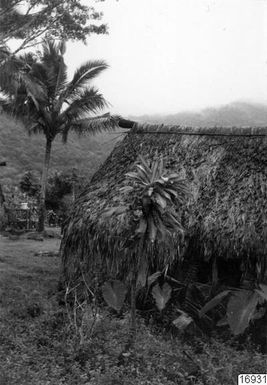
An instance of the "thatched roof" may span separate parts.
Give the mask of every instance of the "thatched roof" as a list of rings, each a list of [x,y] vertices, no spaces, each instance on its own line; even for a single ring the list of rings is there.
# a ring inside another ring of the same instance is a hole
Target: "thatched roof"
[[[151,125],[135,125],[115,148],[103,165],[96,173],[89,184],[76,203],[68,225],[65,229],[62,246],[63,263],[65,267],[65,275],[68,276],[77,269],[80,262],[85,262],[89,267],[92,261],[100,261],[104,254],[113,263],[117,260],[122,261],[127,251],[126,239],[131,229],[131,222],[124,216],[105,216],[107,210],[130,201],[132,197],[121,193],[121,188],[125,183],[125,174],[134,169],[138,154],[142,154],[146,159],[151,160],[160,155],[164,156],[166,171],[179,173],[188,180],[192,194],[187,206],[182,208],[182,219],[187,235],[188,248],[185,252],[185,259],[190,251],[205,259],[214,255],[224,258],[247,258],[266,255],[267,243],[267,128],[219,128],[199,129]],[[193,252],[191,246],[194,242]]]

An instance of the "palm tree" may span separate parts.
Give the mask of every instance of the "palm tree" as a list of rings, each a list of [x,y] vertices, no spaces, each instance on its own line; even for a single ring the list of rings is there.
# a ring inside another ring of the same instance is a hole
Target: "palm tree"
[[[117,126],[117,119],[107,114],[99,116],[95,115],[108,105],[102,94],[89,83],[108,67],[105,61],[99,60],[89,61],[80,66],[74,73],[72,80],[68,81],[67,76],[67,68],[64,60],[65,46],[64,42],[56,43],[48,39],[43,43],[41,52],[38,57],[28,54],[18,59],[25,64],[15,72],[15,84],[11,81],[10,86],[0,77],[1,90],[5,93],[6,98],[2,102],[3,109],[23,118],[29,133],[43,133],[46,139],[45,154],[42,172],[39,211],[38,231],[44,231],[45,212],[45,202],[47,179],[53,142],[57,135],[61,135],[64,143],[66,142],[70,131],[74,131],[80,134],[86,132],[93,134],[106,130],[114,130]]]

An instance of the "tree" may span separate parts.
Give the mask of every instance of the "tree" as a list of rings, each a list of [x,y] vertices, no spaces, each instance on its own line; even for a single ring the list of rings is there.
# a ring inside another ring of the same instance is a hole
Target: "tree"
[[[131,217],[135,213],[132,239],[133,243],[128,262],[131,273],[131,321],[132,337],[135,337],[136,327],[136,293],[137,281],[140,281],[141,285],[145,286],[147,282],[151,261],[151,250],[152,252],[152,258],[156,259],[156,250],[161,249],[161,257],[165,265],[171,263],[177,253],[177,243],[182,240],[184,229],[180,221],[181,209],[190,197],[190,191],[187,182],[177,174],[168,174],[164,172],[163,159],[153,161],[151,165],[141,156],[139,156],[140,162],[136,167],[136,171],[126,173],[129,183],[120,190],[126,194],[131,194],[131,198],[127,206],[120,206],[108,210],[105,216],[127,214]],[[121,287],[118,292],[112,287],[112,295],[109,296],[121,303]],[[104,287],[104,298],[106,299],[105,293],[111,288]],[[161,244],[167,247],[161,248]]]
[[[96,11],[93,5],[95,0],[90,1],[90,6],[82,5],[80,0],[7,0],[0,0],[0,22],[1,26],[0,37],[2,49],[6,52],[6,48],[11,39],[17,39],[20,43],[13,54],[16,54],[23,49],[29,48],[43,41],[44,37],[49,38],[69,40],[81,40],[85,42],[87,36],[92,33],[101,34],[107,33],[107,26],[100,22],[102,18],[102,13]]]
[[[58,215],[65,216],[68,212],[70,208],[69,203],[66,207],[65,201],[72,202],[75,200],[75,193],[78,193],[82,186],[84,182],[85,178],[80,175],[78,175],[77,171],[74,167],[72,170],[61,172],[56,172],[48,178],[47,190],[46,199],[46,208],[55,211]]]
[[[127,193],[131,192],[135,198],[136,204],[141,213],[135,233],[135,247],[132,254],[131,304],[131,312],[132,330],[135,335],[136,328],[136,287],[138,276],[146,282],[149,269],[149,259],[146,253],[149,243],[153,248],[155,244],[168,243],[169,251],[164,257],[166,265],[172,261],[173,257],[176,253],[176,249],[174,239],[185,231],[180,221],[181,208],[186,202],[190,196],[190,192],[186,181],[177,174],[171,174],[169,175],[164,172],[163,159],[154,161],[150,166],[142,156],[139,156],[141,164],[137,165],[137,170],[126,174],[128,178],[133,184],[126,186],[125,189]]]
[[[102,13],[96,11],[94,7],[82,5],[80,0],[11,0],[0,0],[0,83],[2,87],[6,82],[7,86],[11,84],[14,89],[19,82],[24,81],[27,88],[32,88],[33,86],[30,78],[25,76],[25,55],[18,57],[18,53],[23,50],[28,49],[43,42],[45,38],[65,40],[81,40],[85,42],[87,36],[93,33],[99,34],[103,34],[107,33],[107,26],[100,22],[102,18]],[[9,44],[11,40],[17,40],[19,43],[16,49],[12,52]],[[91,5],[96,1],[97,0],[91,0]]]
[[[40,179],[35,173],[31,171],[27,171],[22,177],[19,183],[19,187],[22,192],[27,194],[30,197],[34,198],[38,198],[38,197],[40,190]]]
[[[106,130],[114,130],[117,126],[117,119],[107,114],[100,116],[95,115],[108,105],[102,94],[89,83],[109,66],[102,60],[89,61],[80,66],[75,72],[72,80],[67,81],[67,68],[64,60],[65,46],[64,42],[57,43],[51,40],[46,40],[42,46],[42,51],[39,56],[26,55],[24,59],[25,66],[22,72],[26,79],[30,78],[30,82],[20,81],[15,88],[5,83],[1,90],[6,93],[6,97],[1,103],[4,110],[17,116],[22,117],[29,133],[43,133],[46,139],[45,154],[41,182],[38,231],[44,231],[46,186],[51,154],[52,144],[57,135],[62,135],[63,142],[67,141],[69,131],[74,131],[80,134],[87,132],[93,134]]]

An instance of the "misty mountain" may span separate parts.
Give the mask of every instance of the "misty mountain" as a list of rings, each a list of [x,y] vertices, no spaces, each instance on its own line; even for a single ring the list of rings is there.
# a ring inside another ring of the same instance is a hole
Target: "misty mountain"
[[[156,123],[162,123],[172,125],[209,127],[220,126],[228,127],[239,126],[243,127],[250,126],[267,126],[267,105],[241,102],[237,102],[216,108],[207,108],[198,112],[181,112],[169,115],[145,115],[136,117],[131,115],[131,119],[139,122]]]

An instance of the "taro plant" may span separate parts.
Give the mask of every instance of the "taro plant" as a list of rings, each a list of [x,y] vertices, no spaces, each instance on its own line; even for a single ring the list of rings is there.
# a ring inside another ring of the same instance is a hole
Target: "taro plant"
[[[102,291],[103,297],[107,304],[119,313],[124,303],[125,298],[127,290],[126,287],[123,282],[122,282],[118,280],[112,280],[114,281],[109,281],[104,283],[102,287]]]
[[[157,308],[161,311],[164,309],[167,303],[171,297],[172,288],[171,287],[166,281],[162,286],[161,288],[158,283],[153,287],[152,291],[152,295],[156,303]]]
[[[153,161],[151,165],[141,156],[139,156],[140,163],[136,165],[136,170],[126,174],[127,178],[127,184],[120,191],[125,194],[131,194],[131,199],[128,206],[123,206],[109,210],[109,215],[116,213],[119,215],[123,212],[134,213],[138,212],[139,214],[134,226],[132,239],[134,246],[132,249],[130,261],[131,265],[130,281],[131,291],[131,327],[133,335],[136,333],[136,293],[137,283],[146,286],[149,271],[149,266],[151,259],[148,254],[148,250],[152,251],[160,249],[161,245],[167,245],[168,252],[162,248],[161,263],[165,265],[169,264],[177,253],[177,241],[183,234],[184,230],[180,220],[180,213],[182,208],[186,203],[190,195],[188,186],[185,180],[175,173],[169,174],[164,173],[163,158]],[[156,302],[157,307],[162,310],[170,298],[171,294],[171,287],[167,284],[161,288],[158,285],[153,288],[152,294]],[[152,258],[156,259],[156,255]],[[113,294],[117,291],[113,290]]]
[[[219,326],[229,325],[231,332],[235,335],[241,334],[247,329],[251,322],[264,316],[266,312],[267,294],[267,285],[263,284],[259,284],[259,288],[252,290],[238,289],[226,290],[220,293],[210,300],[205,305],[199,312],[199,316],[202,317],[208,312],[221,303],[224,299],[228,298],[226,313],[225,317],[216,324]]]

